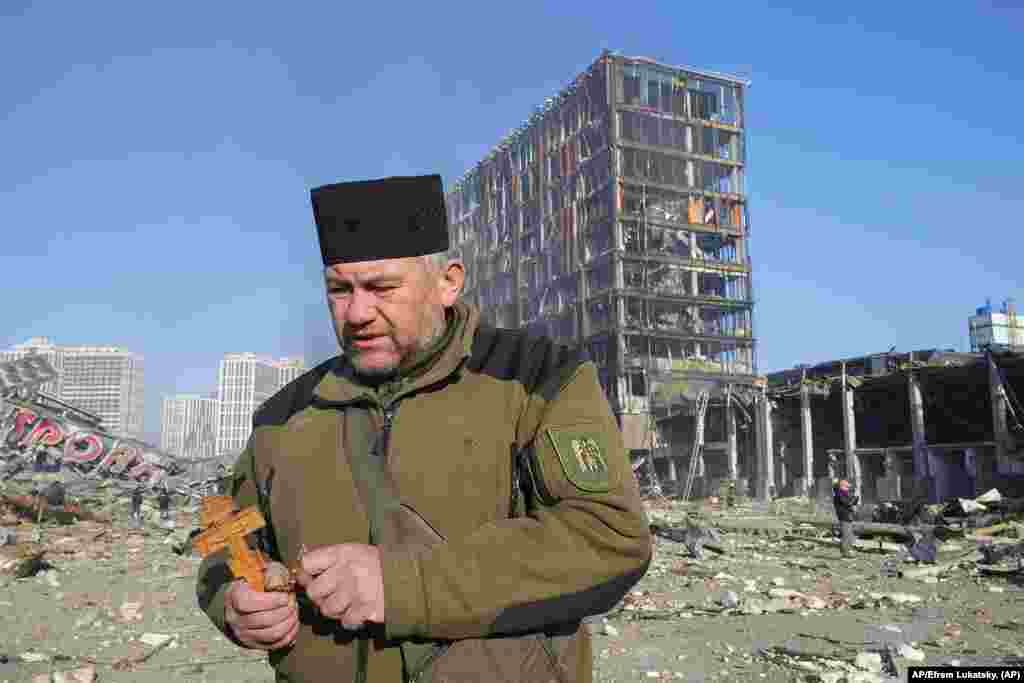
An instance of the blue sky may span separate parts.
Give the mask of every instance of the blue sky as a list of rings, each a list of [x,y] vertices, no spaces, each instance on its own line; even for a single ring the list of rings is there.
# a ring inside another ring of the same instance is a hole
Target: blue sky
[[[0,221],[4,302],[0,349],[39,335],[63,344],[121,344],[146,358],[146,435],[156,441],[163,394],[212,391],[223,352],[244,350],[322,360],[333,353],[334,343],[320,289],[320,263],[307,195],[311,186],[340,180],[440,171],[449,184],[606,48],[670,63],[741,74],[754,81],[747,98],[748,153],[759,365],[762,371],[881,350],[966,346],[966,317],[987,298],[1024,297],[1021,272],[1024,220],[1021,48],[1024,14],[1019,3],[856,3],[852,6],[812,1],[774,9],[763,3],[447,3],[5,2],[0,3],[0,152]]]

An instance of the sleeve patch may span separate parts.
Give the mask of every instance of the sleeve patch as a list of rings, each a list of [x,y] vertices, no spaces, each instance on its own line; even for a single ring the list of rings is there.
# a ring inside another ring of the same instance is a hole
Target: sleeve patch
[[[580,425],[574,426],[546,428],[547,437],[558,459],[565,476],[578,490],[589,493],[607,493],[610,489],[610,482],[608,462],[609,451],[603,433],[594,425]]]

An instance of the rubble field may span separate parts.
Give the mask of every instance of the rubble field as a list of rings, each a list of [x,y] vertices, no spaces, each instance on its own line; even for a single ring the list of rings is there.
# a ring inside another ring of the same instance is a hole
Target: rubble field
[[[759,505],[743,501],[727,510],[706,501],[690,503],[661,499],[647,501],[656,543],[654,558],[646,576],[611,612],[593,618],[595,681],[904,681],[907,665],[1024,664],[1024,579],[1017,550],[1022,526],[1012,518],[987,530],[953,527],[936,546],[935,562],[917,563],[893,537],[862,535],[852,559],[841,560],[829,513],[819,511],[804,498]],[[0,628],[0,681],[41,683],[152,682],[174,679],[215,683],[270,682],[274,679],[261,653],[240,650],[218,633],[196,606],[194,584],[200,558],[188,550],[188,532],[196,525],[196,508],[178,509],[173,529],[160,524],[155,510],[145,507],[146,521],[138,528],[129,521],[127,501],[93,502],[94,519],[57,520],[21,514],[0,497],[0,600],[5,615]],[[992,556],[991,547],[1007,549]]]

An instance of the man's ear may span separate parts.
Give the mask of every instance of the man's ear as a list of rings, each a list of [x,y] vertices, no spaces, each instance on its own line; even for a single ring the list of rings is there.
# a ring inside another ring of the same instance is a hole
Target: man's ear
[[[463,264],[458,261],[450,261],[442,275],[441,290],[441,303],[446,308],[452,306],[461,294],[465,283],[465,270]]]

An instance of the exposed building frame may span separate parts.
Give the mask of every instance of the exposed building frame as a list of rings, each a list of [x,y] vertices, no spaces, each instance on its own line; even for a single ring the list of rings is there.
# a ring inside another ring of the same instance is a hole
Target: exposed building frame
[[[757,370],[747,204],[744,107],[748,80],[726,74],[669,65],[644,57],[629,57],[606,51],[555,97],[549,99],[450,189],[448,197],[453,255],[467,263],[468,279],[464,298],[480,307],[483,319],[494,324],[544,333],[564,343],[585,345],[594,361],[629,448],[636,453],[665,454],[668,474],[676,472],[674,458],[690,453],[688,440],[653,438],[650,425],[661,431],[671,422],[693,422],[693,404],[700,391],[708,391],[724,425],[735,404],[753,405]],[[756,469],[752,449],[742,459],[734,423],[720,440],[722,456],[708,466],[710,478],[737,477]]]

